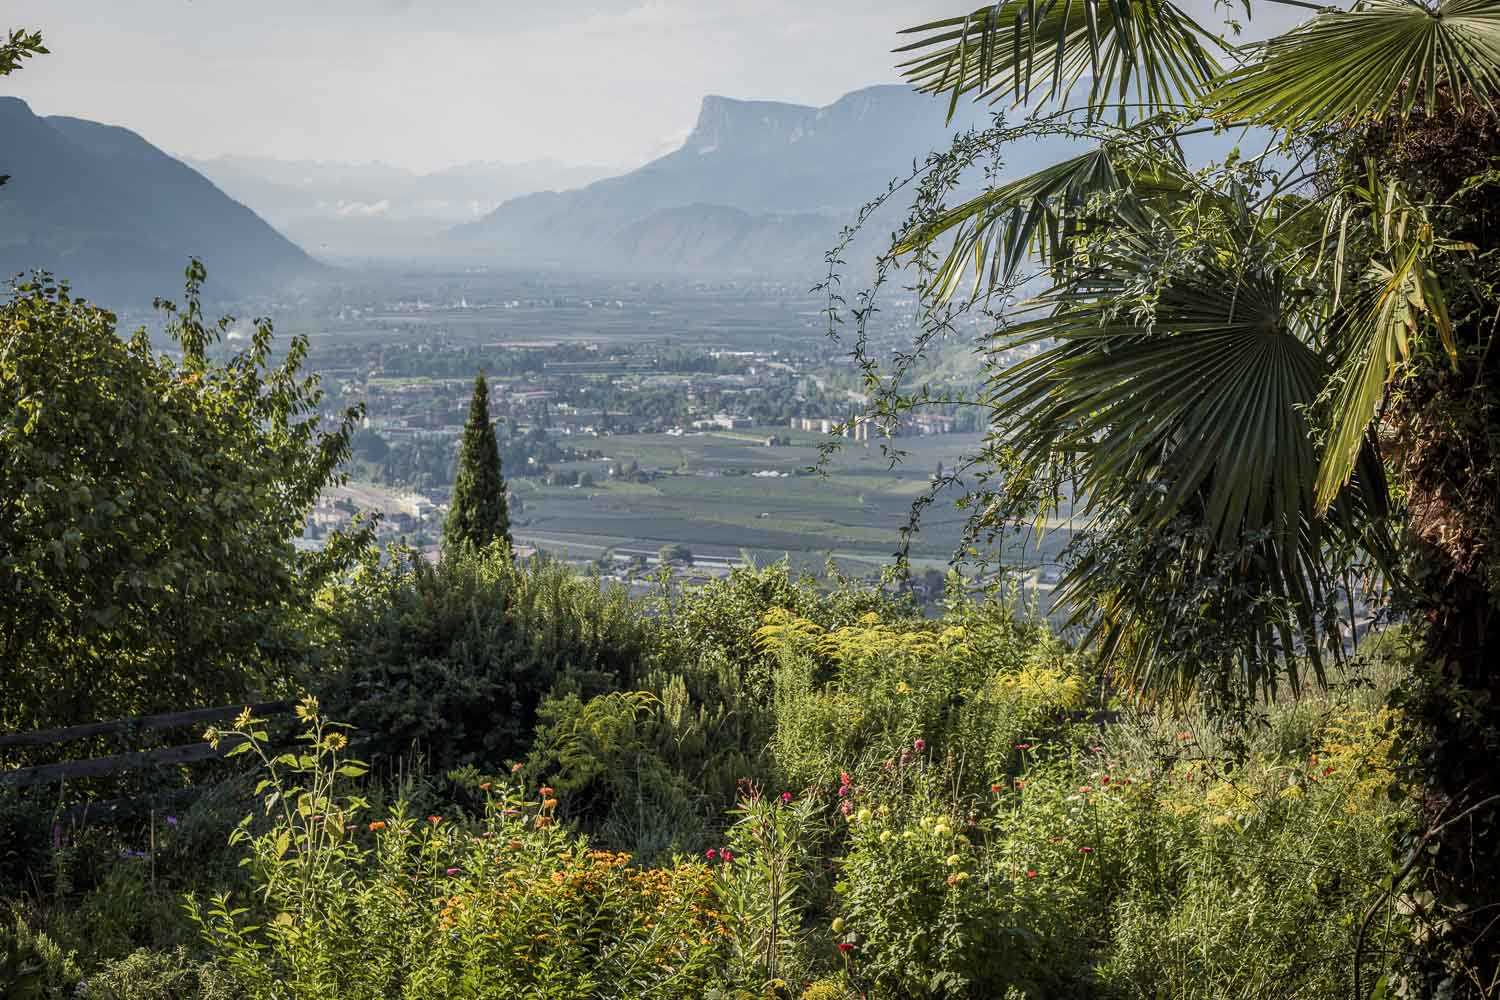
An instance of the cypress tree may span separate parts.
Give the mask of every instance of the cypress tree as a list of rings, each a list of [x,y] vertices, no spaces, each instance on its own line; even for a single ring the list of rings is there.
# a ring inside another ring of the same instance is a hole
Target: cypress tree
[[[503,539],[508,547],[512,544],[505,484],[502,474],[497,439],[489,417],[487,382],[481,372],[476,378],[468,416],[461,443],[454,489],[444,531],[444,547],[450,550],[466,543],[480,549],[497,539]]]

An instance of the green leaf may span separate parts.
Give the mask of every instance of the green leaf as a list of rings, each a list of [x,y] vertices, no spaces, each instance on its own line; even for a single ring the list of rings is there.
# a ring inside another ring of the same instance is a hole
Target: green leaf
[[[1412,112],[1419,104],[1436,107],[1438,87],[1461,108],[1468,102],[1492,103],[1500,89],[1500,0],[1445,0],[1433,10],[1414,0],[1364,0],[1351,9],[1324,12],[1294,30],[1261,44],[1245,66],[1227,75],[1205,99],[1215,117],[1251,121],[1280,128],[1305,130]]]
[[[925,36],[895,50],[900,53],[928,50],[900,64],[903,74],[919,91],[949,96],[948,116],[951,121],[960,98],[971,94],[975,100],[998,100],[1008,94],[1018,106],[1041,94],[1066,105],[1071,88],[1086,76],[1092,81],[1086,106],[1091,116],[1099,116],[1117,100],[1137,104],[1148,115],[1193,105],[1220,71],[1211,51],[1223,45],[1180,8],[1166,0],[1002,0],[964,16],[934,21],[903,32]]]

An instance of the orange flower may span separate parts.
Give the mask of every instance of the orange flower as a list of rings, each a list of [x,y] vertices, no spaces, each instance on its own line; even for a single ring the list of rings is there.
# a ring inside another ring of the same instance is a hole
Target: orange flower
[[[435,826],[441,822],[442,817],[437,815],[431,815],[427,818],[429,823]]]
[[[539,790],[540,795],[545,799],[553,797],[555,793],[553,788],[549,786],[542,786]]]
[[[558,804],[557,798],[546,798],[541,804],[542,809],[548,811],[555,809]]]
[[[514,775],[519,773],[522,770],[524,765],[521,763],[516,763],[511,766],[510,772]]]
[[[386,829],[386,823],[383,821],[376,821],[369,823],[368,828],[371,832],[379,831]]]
[[[492,789],[492,783],[488,782],[484,782],[479,785],[481,791],[488,792]]]
[[[997,794],[1002,792],[1004,788],[1003,784],[997,783],[993,783],[990,787],[991,792]]]
[[[544,828],[550,825],[552,821],[550,817],[546,816],[538,816],[535,821],[535,827],[539,829]]]

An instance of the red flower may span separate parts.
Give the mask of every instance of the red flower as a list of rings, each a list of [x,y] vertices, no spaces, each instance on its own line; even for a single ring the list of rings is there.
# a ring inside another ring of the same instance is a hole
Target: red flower
[[[720,857],[723,863],[730,864],[733,862],[735,856],[731,849],[725,848],[720,853]]]
[[[1101,780],[1101,784],[1106,785],[1110,784],[1111,779],[1108,775],[1104,775]]]
[[[1091,854],[1094,852],[1094,848],[1088,846],[1084,846],[1079,848],[1080,853],[1086,854]]]
[[[1334,773],[1335,769],[1333,766],[1329,766],[1324,769],[1322,773],[1325,777],[1330,775]]]
[[[785,791],[780,795],[781,802],[785,805],[789,805],[793,799],[792,793]]]
[[[1033,869],[1028,869],[1025,876],[1029,879],[1033,879],[1037,877],[1037,871]]]
[[[706,850],[704,855],[707,860],[711,861],[716,860],[718,853],[714,848],[710,848]]]
[[[1024,788],[1027,782],[1023,779],[1019,779],[1014,782],[1015,788],[1019,790]]]
[[[996,794],[1001,793],[1004,789],[1003,784],[995,783],[990,786],[991,792]]]
[[[913,742],[913,749],[918,753],[924,752],[926,748],[926,744],[924,739],[918,738]]]
[[[854,950],[854,945],[849,942],[839,942],[837,945],[837,949],[841,954],[846,955],[850,953]]]
[[[849,786],[852,784],[852,780],[849,774],[845,771],[840,771],[840,778],[842,786]]]
[[[1015,749],[1020,750],[1028,750],[1031,748],[1031,744],[1027,743],[1016,743],[1014,746]]]

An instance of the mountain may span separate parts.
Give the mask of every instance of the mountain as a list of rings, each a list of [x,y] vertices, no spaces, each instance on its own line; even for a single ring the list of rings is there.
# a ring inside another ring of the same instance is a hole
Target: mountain
[[[277,228],[321,256],[350,257],[407,257],[427,253],[434,237],[450,227],[479,218],[507,200],[531,192],[579,187],[614,172],[609,168],[545,160],[515,163],[481,162],[464,164],[424,174],[381,163],[349,163],[281,160],[267,157],[224,156],[207,159],[184,159],[235,198],[254,208]]]
[[[944,125],[944,103],[903,86],[885,84],[856,91],[825,107],[705,97],[696,124],[681,148],[623,176],[600,180],[578,190],[533,194],[507,201],[481,220],[455,228],[446,239],[453,252],[536,264],[644,271],[777,273],[804,279],[822,277],[824,256],[866,201],[885,192],[892,179],[907,177],[928,152],[948,148],[956,132],[990,124],[992,108],[965,104],[953,125]],[[1080,152],[1084,147],[1062,136],[1013,142],[1002,151],[1004,177],[1021,176]],[[871,260],[911,205],[911,192],[902,192],[869,219],[845,259]],[[1190,141],[1189,158],[1199,161],[1222,157],[1234,143],[1234,136],[1200,136]],[[966,179],[964,192],[973,192],[982,181],[976,168]]]
[[[453,230],[449,244],[476,253],[573,265],[681,270],[801,270],[818,259],[865,200],[884,191],[891,178],[911,172],[912,158],[948,145],[953,130],[944,126],[941,106],[903,86],[877,86],[854,92],[825,107],[709,96],[703,100],[697,122],[682,147],[628,174],[598,181],[578,190],[527,195],[507,202],[484,218]]]
[[[209,291],[219,300],[277,291],[322,272],[323,268],[244,205],[230,198],[206,178],[129,130],[70,117],[39,117],[17,97],[0,97],[0,173],[12,175],[0,191],[0,275],[9,276],[38,267],[70,281],[76,294],[124,310],[148,308],[153,295],[180,296],[183,270],[191,256],[201,257],[210,273]]]

